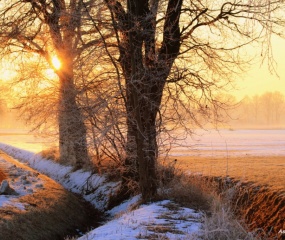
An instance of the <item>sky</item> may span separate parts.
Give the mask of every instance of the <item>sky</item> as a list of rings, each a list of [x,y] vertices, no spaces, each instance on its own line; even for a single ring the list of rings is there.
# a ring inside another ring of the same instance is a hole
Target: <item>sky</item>
[[[236,81],[237,86],[239,89],[234,93],[238,98],[242,98],[246,95],[252,96],[258,94],[260,95],[265,92],[269,91],[273,92],[275,91],[279,91],[285,95],[285,40],[275,36],[272,36],[272,50],[274,59],[276,62],[276,74],[270,72],[267,65],[266,61],[261,65],[261,60],[260,53],[256,60],[256,63],[252,65],[249,71],[243,74],[242,78]]]

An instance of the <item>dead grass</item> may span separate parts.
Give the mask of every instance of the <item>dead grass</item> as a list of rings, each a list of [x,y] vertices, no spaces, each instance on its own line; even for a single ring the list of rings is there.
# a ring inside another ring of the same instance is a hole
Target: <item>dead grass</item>
[[[255,239],[280,239],[279,230],[285,228],[285,224],[284,220],[285,214],[285,196],[284,192],[285,180],[284,174],[285,170],[285,156],[250,156],[225,158],[204,157],[178,157],[177,164],[180,170],[186,172],[190,172],[194,175],[202,175],[216,183],[218,188],[218,192],[225,201],[231,204],[231,211],[228,207],[222,207],[217,216],[221,215],[224,220],[224,212],[228,213],[233,216],[233,213],[245,222],[248,229],[256,234],[247,236],[245,239],[252,239],[253,235]],[[218,229],[231,229],[231,226],[221,225]],[[213,230],[215,227],[213,223],[219,223],[218,219],[212,220]],[[229,231],[225,231],[221,239],[225,239]],[[237,226],[239,230],[239,224],[233,223],[233,226]],[[233,227],[232,233],[237,232]],[[239,237],[234,235],[232,239]],[[228,220],[226,222],[232,222]]]
[[[202,233],[203,235],[203,239],[208,240],[231,240],[235,239],[252,240],[257,240],[256,236],[252,233],[250,233],[243,223],[234,216],[233,212],[230,207],[220,201],[214,201],[212,207],[212,211],[211,216],[204,215],[203,220],[203,229]]]
[[[1,168],[0,171],[0,184],[2,181],[3,180],[6,178],[6,174],[5,173],[1,171]]]
[[[43,150],[40,152],[39,153],[43,158],[58,162],[59,162],[60,158],[58,147],[50,147],[50,148]]]
[[[211,185],[214,183],[198,175],[187,175],[182,171],[173,165],[161,165],[157,168],[159,169],[160,189],[160,197],[163,198],[170,199],[181,204],[181,205],[201,211],[205,212],[209,212],[211,207],[212,202],[215,197],[215,187]]]
[[[200,157],[189,156],[185,157],[177,157],[177,166],[183,170],[189,171],[192,173],[198,173],[202,174],[206,176],[219,176],[223,177],[228,176],[240,180],[244,182],[255,182],[261,185],[267,185],[276,190],[284,190],[285,182],[284,171],[285,173],[285,156],[250,156],[218,157]]]
[[[206,240],[231,240],[235,239],[254,240],[258,239],[256,234],[250,233],[243,220],[239,219],[235,214],[230,204],[229,194],[230,189],[224,188],[220,191],[217,190],[220,188],[219,182],[213,180],[213,178],[207,178],[197,174],[190,174],[186,175],[185,172],[180,169],[175,168],[175,166],[167,165],[165,166],[160,166],[161,190],[160,197],[162,198],[171,199],[183,206],[196,209],[198,211],[202,211],[203,215],[203,223],[202,238]],[[168,177],[165,182],[165,176]]]
[[[45,184],[45,189],[33,194],[25,196],[20,198],[20,201],[26,204],[26,208],[25,211],[21,211],[16,208],[11,209],[1,208],[0,213],[0,236],[5,236],[5,239],[13,240],[20,239],[26,240],[41,239],[41,240],[60,239],[69,234],[76,234],[75,229],[79,228],[86,230],[85,228],[100,217],[91,207],[87,207],[87,203],[84,203],[72,194],[63,189],[58,184],[49,182]]]

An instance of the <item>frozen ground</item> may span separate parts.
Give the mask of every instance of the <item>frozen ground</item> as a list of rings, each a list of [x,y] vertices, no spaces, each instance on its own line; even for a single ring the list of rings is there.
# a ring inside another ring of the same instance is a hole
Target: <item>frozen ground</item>
[[[159,239],[199,239],[202,233],[202,215],[189,208],[181,208],[176,204],[168,200],[154,203],[147,205],[139,205],[140,196],[136,196],[128,201],[114,208],[106,213],[110,220],[101,226],[80,237],[80,240],[90,240],[97,239],[101,240],[140,239],[152,238]],[[61,184],[70,191],[80,194],[88,201],[92,203],[97,209],[104,211],[108,202],[108,198],[119,184],[116,182],[108,182],[104,176],[100,176],[89,172],[84,172],[80,170],[72,172],[70,167],[62,166],[49,160],[44,159],[34,153],[16,148],[5,144],[0,144],[0,149],[36,170],[49,176]],[[28,171],[16,167],[12,164],[0,158],[0,163],[6,167],[13,176],[17,177],[14,179],[9,178],[10,185],[14,188],[18,195],[10,196],[0,196],[0,208],[6,206],[16,207],[24,211],[26,206],[18,201],[16,197],[33,193],[38,188],[42,187],[42,184],[35,174],[32,174]],[[135,210],[132,209],[136,206]]]
[[[14,194],[10,195],[0,195],[0,207],[8,207],[6,206],[14,207],[18,208],[23,211],[25,210],[25,206],[24,204],[17,201],[18,198],[25,195],[30,194],[36,191],[39,189],[43,188],[43,181],[39,178],[37,173],[26,170],[21,168],[17,168],[16,166],[11,163],[6,161],[0,157],[0,162],[1,166],[6,168],[9,173],[9,186],[15,191]]]
[[[245,155],[260,156],[285,156],[285,130],[222,130],[218,131],[214,130],[207,131],[197,130],[192,137],[189,136],[185,139],[180,141],[180,146],[173,148],[170,152],[170,156],[209,156],[213,155],[217,156],[222,155],[237,155],[241,156]]]
[[[154,237],[162,239],[198,239],[202,226],[200,214],[196,213],[190,209],[180,208],[173,203],[166,201],[140,206],[135,210],[128,210],[130,206],[136,204],[140,197],[137,197],[116,208],[109,212],[110,220],[102,226],[81,237],[80,240],[101,239],[134,239],[148,237]],[[36,170],[45,174],[56,180],[69,190],[82,195],[85,199],[89,201],[97,208],[104,211],[109,197],[119,184],[115,182],[108,182],[105,177],[81,171],[72,172],[70,167],[65,167],[48,160],[43,159],[35,154],[53,143],[33,136],[25,133],[9,133],[0,131],[0,141],[7,144],[0,144],[0,148],[21,161],[26,163]],[[259,156],[264,155],[285,155],[285,130],[223,130],[219,132],[213,131],[203,132],[197,131],[195,136],[185,139],[179,147],[173,149],[169,154],[173,156],[202,155],[223,155],[227,154],[240,155],[255,155]],[[35,182],[25,189],[21,181],[30,176],[23,172],[19,172],[20,176],[13,186],[21,194],[28,194],[36,190],[36,185],[41,183]],[[11,204],[23,210],[24,206],[18,203],[16,197],[12,197],[0,196],[0,207]],[[17,148],[26,149],[21,150]]]
[[[88,240],[92,239],[105,240],[146,239],[189,239],[199,239],[202,224],[201,223],[201,214],[197,213],[193,210],[188,208],[182,208],[168,200],[154,203],[147,205],[141,205],[138,209],[120,214],[117,218],[90,232],[78,240]]]

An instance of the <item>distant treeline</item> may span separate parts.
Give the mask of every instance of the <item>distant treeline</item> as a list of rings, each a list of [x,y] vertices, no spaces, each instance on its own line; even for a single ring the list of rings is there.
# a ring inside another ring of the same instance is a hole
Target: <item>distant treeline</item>
[[[281,92],[275,91],[277,92],[267,92],[261,95],[255,95],[251,97],[247,96],[239,103],[237,103],[237,107],[231,111],[230,115],[231,117],[230,124],[237,127],[242,126],[256,128],[262,127],[267,128],[272,128],[285,127],[285,96]]]
[[[227,98],[231,99],[231,103],[232,107],[231,110],[228,110],[228,114],[223,114],[224,120],[228,127],[239,128],[285,128],[285,95],[280,92],[276,91],[277,92],[267,92],[261,95],[246,96],[239,102],[232,96],[228,95]],[[9,109],[6,102],[4,100],[0,100],[0,128],[9,128],[7,129],[16,128],[23,128],[27,127],[21,117],[19,119],[18,110],[16,109]]]

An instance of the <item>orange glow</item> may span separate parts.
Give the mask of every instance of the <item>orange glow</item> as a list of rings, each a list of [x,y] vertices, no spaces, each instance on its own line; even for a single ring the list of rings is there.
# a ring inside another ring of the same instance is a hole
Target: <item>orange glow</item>
[[[59,57],[53,56],[52,59],[52,64],[55,69],[58,70],[61,68],[61,63],[59,59],[57,58]]]

